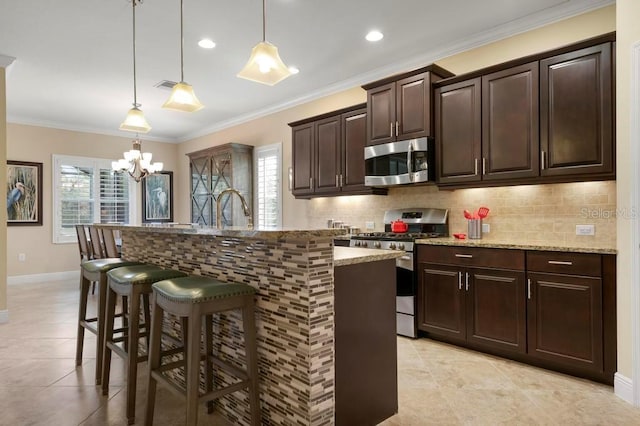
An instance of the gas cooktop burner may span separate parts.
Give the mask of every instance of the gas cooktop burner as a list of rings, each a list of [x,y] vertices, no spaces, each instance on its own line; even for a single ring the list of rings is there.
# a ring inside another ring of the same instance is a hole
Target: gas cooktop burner
[[[351,236],[352,239],[381,240],[400,240],[411,241],[417,239],[435,238],[447,236],[437,232],[423,233],[414,232],[404,233],[382,232],[374,232],[372,233],[363,233]]]

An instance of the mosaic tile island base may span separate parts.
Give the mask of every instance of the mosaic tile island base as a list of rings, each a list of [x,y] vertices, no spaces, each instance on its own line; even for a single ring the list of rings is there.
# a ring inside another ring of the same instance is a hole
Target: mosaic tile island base
[[[335,414],[334,325],[334,267],[333,238],[345,231],[332,229],[275,231],[219,230],[194,226],[146,226],[100,225],[103,229],[119,229],[122,239],[122,254],[124,258],[180,270],[191,274],[214,277],[223,281],[248,284],[258,289],[256,298],[262,423],[276,425],[334,425]],[[242,367],[244,356],[240,315],[234,311],[215,318],[214,331],[218,337],[214,350],[228,361]],[[218,410],[235,424],[250,424],[246,392],[236,392],[217,400]],[[220,384],[229,383],[234,379],[220,375],[216,379]]]

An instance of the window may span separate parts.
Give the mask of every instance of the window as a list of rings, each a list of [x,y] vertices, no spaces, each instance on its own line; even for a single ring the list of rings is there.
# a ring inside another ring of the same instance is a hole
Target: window
[[[53,155],[54,168],[53,185],[54,190],[53,199],[54,224],[53,229],[53,243],[60,243],[76,242],[75,224],[84,224],[118,222],[127,224],[135,221],[136,186],[131,184],[127,174],[112,172],[110,160],[79,157],[61,156]]]
[[[272,228],[278,228],[282,226],[282,198],[281,171],[282,167],[281,162],[281,143],[258,147],[254,148],[254,180],[255,184],[254,195],[254,200],[255,218],[256,224],[259,229]]]

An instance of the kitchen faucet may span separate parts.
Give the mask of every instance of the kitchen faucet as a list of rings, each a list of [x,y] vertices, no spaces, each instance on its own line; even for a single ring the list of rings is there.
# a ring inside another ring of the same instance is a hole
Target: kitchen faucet
[[[245,217],[247,217],[247,229],[253,229],[253,224],[252,215],[249,207],[245,199],[241,193],[237,189],[231,188],[227,188],[219,193],[218,197],[216,201],[216,221],[217,229],[222,229],[222,211],[221,202],[224,195],[228,193],[235,194],[241,199],[242,207]]]

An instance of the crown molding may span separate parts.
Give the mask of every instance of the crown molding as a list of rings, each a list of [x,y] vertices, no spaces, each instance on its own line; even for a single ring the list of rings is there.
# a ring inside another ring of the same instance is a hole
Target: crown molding
[[[9,56],[1,54],[0,55],[0,68],[7,68],[11,65],[13,64],[16,59],[16,58]]]

